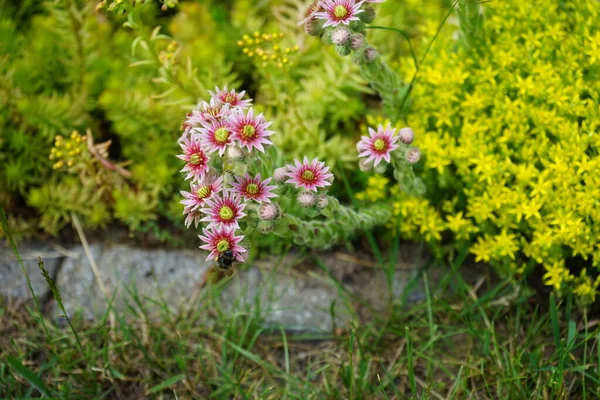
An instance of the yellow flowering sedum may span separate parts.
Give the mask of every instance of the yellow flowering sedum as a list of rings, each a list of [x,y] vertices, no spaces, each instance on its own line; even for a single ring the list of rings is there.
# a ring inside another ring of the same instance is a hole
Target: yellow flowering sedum
[[[447,26],[438,39],[430,56],[422,67],[412,95],[412,106],[406,123],[418,133],[416,143],[424,151],[423,175],[428,187],[426,198],[418,199],[396,192],[395,214],[399,217],[395,226],[407,237],[421,236],[431,243],[437,243],[445,234],[460,246],[468,243],[477,260],[491,262],[507,274],[517,274],[538,265],[545,268],[544,282],[558,290],[571,289],[582,298],[593,301],[599,283],[595,278],[600,261],[600,106],[600,2],[593,0],[561,3],[553,0],[531,2],[506,0],[485,4],[485,29],[487,34],[483,44],[469,52],[456,48],[453,34],[457,27]],[[414,67],[408,58],[401,62],[402,76],[412,76]],[[572,268],[588,265],[587,273]]]
[[[373,175],[368,178],[367,182],[367,186],[365,190],[356,194],[356,198],[361,201],[365,201],[374,202],[386,198],[387,194],[387,189],[386,187],[390,180],[380,175]]]
[[[257,31],[250,35],[246,34],[237,42],[238,46],[242,48],[243,53],[248,57],[255,60],[257,66],[264,68],[274,65],[279,68],[283,68],[289,66],[291,57],[298,52],[300,46],[284,47],[281,42],[284,38],[284,34],[279,32],[271,33],[262,33]]]

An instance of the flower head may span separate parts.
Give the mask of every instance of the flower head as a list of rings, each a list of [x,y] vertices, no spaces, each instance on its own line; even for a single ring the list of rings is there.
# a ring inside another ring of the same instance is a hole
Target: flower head
[[[263,145],[272,145],[272,143],[267,137],[276,133],[267,129],[271,124],[271,122],[267,122],[262,114],[255,116],[252,108],[250,108],[246,114],[241,110],[236,110],[230,117],[229,124],[232,134],[232,138],[238,141],[241,147],[246,147],[249,152],[254,148],[264,153],[264,149]]]
[[[233,144],[233,139],[230,127],[227,121],[222,120],[220,121],[212,121],[204,126],[204,128],[200,128],[200,132],[202,133],[202,139],[206,147],[208,152],[218,151],[219,155],[223,156],[227,148],[227,146]]]
[[[206,244],[199,247],[210,252],[206,261],[216,259],[219,255],[227,250],[231,250],[238,261],[244,261],[242,254],[247,252],[246,250],[238,244],[244,239],[244,236],[235,236],[235,227],[220,226],[206,229],[203,229],[204,236],[200,235],[199,238]]]
[[[374,166],[377,166],[383,158],[386,162],[390,162],[390,153],[394,150],[398,148],[397,142],[398,138],[395,134],[395,129],[392,129],[389,124],[384,128],[380,124],[376,132],[371,128],[369,128],[369,132],[370,136],[365,136],[358,142],[357,147],[359,151],[359,157],[367,157],[366,162],[374,161]]]
[[[213,98],[212,97],[209,103],[205,102],[200,103],[196,109],[192,111],[192,115],[188,120],[198,125],[198,123],[203,125],[211,123],[217,121],[223,120],[227,118],[231,110],[228,104],[224,104],[218,101]]]
[[[242,204],[240,198],[230,191],[225,191],[222,196],[219,194],[215,194],[204,202],[207,207],[199,210],[205,214],[205,217],[200,220],[209,222],[208,227],[217,226],[232,226],[239,229],[239,220],[246,215],[243,211],[246,204]]]
[[[259,174],[252,178],[248,173],[243,177],[236,176],[237,183],[231,183],[234,192],[246,200],[253,200],[259,203],[264,202],[270,202],[270,198],[277,197],[277,195],[271,192],[278,186],[269,186],[268,184],[273,178],[268,178],[263,181],[261,179],[261,175]]]
[[[179,202],[184,205],[184,214],[186,214],[185,226],[189,228],[194,221],[196,228],[198,225],[202,216],[199,210],[206,200],[214,194],[219,192],[222,190],[223,178],[221,177],[217,178],[216,174],[210,173],[200,182],[190,182],[190,192],[184,191],[180,192],[185,199]]]
[[[286,183],[296,184],[296,188],[303,188],[307,190],[311,190],[316,192],[319,187],[323,188],[331,185],[331,180],[333,176],[323,162],[319,162],[317,158],[316,158],[310,162],[305,155],[302,165],[299,161],[295,160],[295,166],[288,166],[288,171],[286,174],[289,178]]]
[[[320,4],[324,11],[312,14],[317,18],[326,20],[324,27],[331,26],[336,26],[340,24],[348,25],[352,21],[360,19],[356,15],[364,11],[360,8],[365,1],[363,0],[357,2],[354,0],[323,0]]]
[[[305,18],[304,20],[303,20],[298,23],[299,26],[304,24],[308,22],[308,21],[312,21],[316,20],[317,17],[315,15],[318,11],[322,11],[323,9],[321,5],[321,0],[313,0],[312,2],[307,8],[304,14]]]
[[[203,119],[198,110],[193,110],[185,115],[186,117],[181,126],[181,130],[183,131],[181,140],[185,139],[192,129],[200,126]]]
[[[245,94],[245,90],[237,94],[235,90],[228,90],[226,86],[223,90],[216,86],[215,92],[209,91],[209,93],[214,101],[219,104],[227,105],[234,108],[246,108],[250,106],[253,100],[249,99],[243,100]]]
[[[182,172],[187,172],[185,178],[186,180],[191,179],[194,181],[203,179],[209,168],[208,163],[209,159],[202,146],[200,135],[192,134],[191,137],[186,137],[179,143],[185,154],[177,155],[179,159],[183,160],[187,163],[181,171]]]

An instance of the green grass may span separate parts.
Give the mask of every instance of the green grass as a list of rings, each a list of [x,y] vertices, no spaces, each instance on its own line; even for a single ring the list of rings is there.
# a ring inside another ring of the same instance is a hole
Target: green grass
[[[112,309],[116,322],[111,326],[108,313],[94,324],[77,317],[67,320],[69,329],[44,316],[36,296],[31,304],[15,307],[0,303],[0,395],[7,398],[47,397],[64,398],[330,399],[464,399],[550,399],[571,398],[592,399],[600,397],[600,331],[596,320],[589,320],[587,311],[576,308],[570,296],[563,300],[551,294],[546,298],[512,282],[495,280],[488,276],[471,285],[460,271],[466,255],[465,250],[447,264],[446,271],[433,285],[426,265],[420,273],[426,300],[419,304],[405,305],[408,293],[392,302],[385,312],[368,314],[353,312],[352,326],[336,327],[331,334],[293,334],[284,326],[267,328],[262,321],[263,309],[258,298],[252,303],[238,301],[226,309],[221,302],[221,293],[227,282],[205,287],[185,310],[173,313],[162,299],[144,299],[132,288],[127,288],[130,305],[121,313]],[[40,269],[66,318],[59,291],[40,261]],[[316,264],[342,293],[346,290],[320,259],[315,258]],[[350,311],[365,303],[346,292],[343,305]],[[11,238],[1,206],[0,219],[19,261],[18,251]],[[150,315],[146,308],[149,301],[159,306],[158,315]],[[392,266],[399,249],[392,247],[388,262]],[[415,284],[407,284],[407,290],[414,290]],[[383,265],[390,280],[389,266]]]
[[[600,334],[596,324],[569,301],[551,297],[544,302],[532,292],[521,290],[515,295],[513,284],[501,281],[489,284],[490,278],[471,286],[458,272],[460,266],[449,264],[446,274],[434,284],[432,279],[426,279],[426,300],[421,304],[407,306],[398,301],[383,313],[365,316],[353,326],[339,327],[329,335],[292,334],[283,327],[266,329],[261,318],[261,303],[238,303],[227,311],[219,301],[223,285],[212,286],[202,291],[188,312],[173,313],[164,305],[152,319],[146,310],[145,303],[132,288],[128,291],[134,306],[122,312],[116,312],[116,328],[111,332],[107,317],[91,325],[76,317],[71,321],[78,337],[49,319],[43,320],[48,332],[47,336],[35,307],[0,307],[0,393],[7,398],[42,396],[61,398],[135,398],[296,399],[460,399],[597,398],[600,394],[600,350],[597,345]]]

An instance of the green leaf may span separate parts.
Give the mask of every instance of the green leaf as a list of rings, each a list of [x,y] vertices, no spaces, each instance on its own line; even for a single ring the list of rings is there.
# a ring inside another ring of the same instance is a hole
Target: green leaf
[[[558,320],[558,314],[556,300],[554,293],[550,293],[550,306],[551,322],[554,339],[556,349],[558,350],[560,347],[560,332]]]
[[[165,389],[184,379],[185,375],[184,374],[180,374],[172,377],[166,380],[150,389],[149,394],[155,393]]]
[[[41,378],[32,371],[26,367],[17,359],[13,357],[8,356],[7,359],[8,365],[15,370],[16,373],[24,379],[31,385],[37,389],[40,393],[46,396],[50,396],[50,392],[44,383]]]

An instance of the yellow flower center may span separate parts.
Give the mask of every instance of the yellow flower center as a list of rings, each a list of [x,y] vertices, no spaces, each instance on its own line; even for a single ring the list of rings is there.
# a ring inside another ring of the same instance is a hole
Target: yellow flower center
[[[230,132],[229,131],[227,128],[220,128],[216,130],[215,134],[215,138],[217,142],[224,143],[228,140]]]
[[[246,138],[252,138],[256,133],[254,126],[250,125],[245,125],[243,129],[242,135]]]
[[[197,165],[202,163],[203,158],[200,153],[195,153],[190,156],[189,162],[194,165]]]
[[[225,239],[221,239],[217,244],[217,250],[222,253],[230,248],[229,241]]]
[[[237,99],[237,97],[236,96],[231,94],[227,94],[225,98],[225,103],[229,103],[230,104],[234,103]]]
[[[233,218],[234,217],[234,213],[232,209],[228,206],[223,206],[219,211],[219,216],[224,220],[229,220]]]
[[[257,194],[259,190],[259,186],[258,185],[254,183],[251,183],[246,186],[246,192],[253,195]]]
[[[334,13],[335,17],[340,18],[340,19],[345,17],[348,15],[348,11],[346,7],[342,5],[337,5],[334,9]]]
[[[215,106],[213,107],[209,107],[206,111],[209,115],[216,116],[218,116],[222,109],[222,107],[220,106]]]
[[[384,140],[380,138],[375,140],[374,145],[373,145],[376,150],[381,151],[385,149],[386,148],[386,144]]]
[[[200,187],[197,192],[197,197],[203,199],[209,196],[211,192],[211,187],[207,185],[204,185]]]
[[[309,170],[305,170],[302,174],[302,178],[307,181],[312,181],[315,179],[315,175],[313,171]]]

